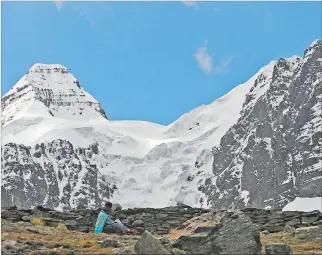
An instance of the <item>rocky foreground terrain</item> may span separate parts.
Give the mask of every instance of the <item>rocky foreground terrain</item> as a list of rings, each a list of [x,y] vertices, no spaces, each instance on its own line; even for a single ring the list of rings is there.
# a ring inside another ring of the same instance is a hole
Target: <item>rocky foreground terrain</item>
[[[158,225],[170,224],[171,220],[166,218],[173,216],[173,226],[168,228],[168,233],[162,234],[148,224],[147,211],[153,209],[137,209],[121,211],[119,215],[128,215],[123,221],[129,223],[136,230],[136,234],[120,236],[115,234],[93,234],[93,215],[88,210],[75,212],[58,212],[45,208],[39,207],[32,210],[25,210],[14,208],[9,208],[2,210],[1,233],[2,242],[1,248],[2,254],[143,254],[167,254],[171,255],[198,254],[220,255],[225,254],[265,254],[269,255],[278,254],[322,254],[322,215],[320,211],[306,212],[288,212],[261,210],[250,208],[243,211],[193,211],[197,208],[163,208],[151,215],[150,219],[154,219]],[[71,217],[74,217],[74,221],[82,222],[72,230]],[[86,225],[86,221],[90,222],[91,227],[86,229],[80,225]],[[275,221],[277,228],[269,228]],[[190,218],[182,223],[179,218]],[[181,210],[181,214],[175,213]]]

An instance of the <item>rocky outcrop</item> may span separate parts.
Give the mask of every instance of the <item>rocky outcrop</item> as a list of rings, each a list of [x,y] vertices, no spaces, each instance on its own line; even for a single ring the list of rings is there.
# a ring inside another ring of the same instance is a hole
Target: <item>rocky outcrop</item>
[[[18,241],[9,240],[5,240],[1,242],[1,254],[10,255],[10,254],[15,255],[21,255],[25,254],[25,250],[27,245],[22,244],[17,242]]]
[[[295,237],[296,239],[308,242],[322,242],[322,225],[318,226],[303,227],[296,229],[295,233]]]
[[[253,224],[258,225],[260,230],[269,233],[280,232],[286,229],[294,229],[300,228],[306,226],[318,226],[322,225],[322,212],[318,211],[307,212],[293,211],[267,210],[263,209],[249,208],[239,210],[249,217]],[[196,222],[196,218],[192,218],[192,219],[179,226],[178,229],[183,229],[187,227],[191,222]],[[208,214],[203,214],[199,221],[200,225],[204,221],[209,220],[206,215]],[[227,212],[225,209],[220,211],[216,211],[209,213],[212,215],[219,215],[222,213]]]
[[[294,235],[296,229],[294,227],[287,225],[286,224],[283,230],[283,233]]]
[[[265,248],[265,255],[291,255],[292,253],[291,249],[287,244],[281,243],[271,243],[273,244],[266,245]]]
[[[113,248],[113,252],[114,252],[119,255],[136,255],[136,253],[133,246],[124,246],[126,247],[122,247],[114,249]]]
[[[2,191],[1,204],[9,206],[14,205],[24,208],[31,208],[32,206],[45,204],[47,207],[54,208],[69,209],[74,208],[80,204],[88,208],[94,208],[100,206],[104,199],[109,199],[113,190],[110,184],[105,180],[103,175],[99,172],[96,165],[92,164],[89,160],[97,151],[95,145],[88,148],[75,148],[69,141],[58,139],[46,144],[42,143],[31,147],[10,143],[3,146],[1,158],[2,170]]]
[[[135,252],[140,255],[156,254],[165,255],[170,255],[170,252],[164,248],[160,241],[150,233],[147,231],[145,231],[135,245]]]
[[[222,212],[214,215],[209,215],[208,219],[198,226],[193,223],[188,225],[185,229],[188,231],[192,228],[196,227],[191,233],[187,232],[181,235],[173,246],[183,249],[187,254],[212,254],[216,255],[225,254],[258,254],[261,250],[260,234],[259,227],[251,222],[250,218],[241,212],[229,213],[231,212]]]
[[[214,159],[213,164],[213,176],[206,181],[206,185],[202,188],[208,197],[210,204],[219,209],[252,207],[263,208],[282,208],[296,197],[322,197],[322,167],[321,151],[322,145],[322,63],[321,59],[322,53],[322,41],[316,40],[305,52],[303,58],[295,57],[288,59],[282,58],[274,64],[272,75],[262,75],[257,78],[254,85],[247,95],[241,112],[241,116],[238,120],[221,139],[220,145],[213,148]]]

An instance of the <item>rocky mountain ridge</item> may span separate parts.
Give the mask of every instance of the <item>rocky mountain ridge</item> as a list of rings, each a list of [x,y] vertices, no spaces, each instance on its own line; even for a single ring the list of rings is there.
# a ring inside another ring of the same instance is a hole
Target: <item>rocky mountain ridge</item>
[[[322,191],[321,179],[322,173],[322,41],[316,41],[305,51],[304,58],[280,59],[275,65],[269,85],[265,87],[261,86],[262,77],[258,78],[248,94],[239,119],[222,138],[219,146],[213,149],[214,160],[213,167],[214,177],[207,181],[206,192],[216,208],[239,207],[244,203],[248,206],[255,207],[261,207],[280,208],[296,197],[322,197]],[[253,100],[257,92],[262,89],[261,96],[255,101]]]

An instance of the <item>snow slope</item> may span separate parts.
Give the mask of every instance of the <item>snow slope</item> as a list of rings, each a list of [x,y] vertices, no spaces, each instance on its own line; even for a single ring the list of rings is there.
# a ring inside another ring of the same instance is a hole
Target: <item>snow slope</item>
[[[61,139],[69,141],[74,147],[87,148],[94,144],[99,144],[99,153],[90,159],[91,163],[96,165],[98,170],[110,183],[114,183],[117,187],[111,199],[120,203],[125,207],[143,206],[158,207],[173,205],[180,202],[194,206],[199,206],[201,201],[206,207],[206,199],[198,189],[211,174],[212,156],[210,147],[219,143],[221,136],[237,121],[246,95],[259,75],[270,76],[275,62],[271,62],[268,66],[264,67],[248,81],[238,86],[224,96],[207,105],[203,105],[182,116],[176,121],[168,126],[164,126],[142,121],[109,121],[89,105],[81,107],[86,102],[99,105],[95,99],[75,84],[76,79],[63,66],[38,64],[34,65],[31,69],[4,97],[10,98],[10,103],[5,103],[2,115],[4,120],[2,144],[15,143],[33,147],[42,143],[49,144],[54,140]],[[56,107],[57,103],[54,99],[48,104],[49,99],[37,97],[36,92],[44,87],[52,91],[50,98],[64,98],[60,105],[67,106],[63,109]],[[66,180],[58,184],[60,197],[63,195],[63,187],[67,185]],[[20,98],[16,92],[27,84],[29,86]],[[73,113],[77,112],[79,108],[83,108],[83,114],[76,117]],[[80,184],[76,184],[75,190],[80,189]],[[96,117],[88,121],[89,115]],[[57,164],[53,163],[53,168],[59,168]],[[69,203],[76,206],[77,202],[73,203],[71,199]],[[77,91],[69,97],[70,91]],[[55,72],[56,68],[63,73]],[[48,156],[50,161],[56,160]],[[37,160],[42,166],[44,162]],[[54,112],[53,117],[48,111]],[[86,173],[82,172],[80,178]]]
[[[309,212],[314,210],[318,210],[322,212],[322,197],[315,197],[311,198],[303,197],[297,197],[295,200],[286,205],[283,209],[283,211],[298,211]]]

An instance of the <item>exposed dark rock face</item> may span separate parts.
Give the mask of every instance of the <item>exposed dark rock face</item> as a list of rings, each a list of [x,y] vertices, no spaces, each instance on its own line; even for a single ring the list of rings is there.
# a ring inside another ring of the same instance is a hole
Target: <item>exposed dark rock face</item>
[[[86,206],[88,208],[94,208],[100,206],[103,198],[109,198],[111,194],[111,189],[106,181],[98,171],[96,165],[92,164],[89,159],[94,152],[92,147],[88,148],[80,148],[74,149],[72,144],[67,141],[58,139],[46,144],[38,144],[32,148],[11,143],[7,144],[2,147],[2,205],[14,205],[24,208],[29,208],[35,205],[44,205],[51,208],[61,207],[63,209],[75,208],[79,204]]]
[[[281,208],[297,197],[309,197],[322,196],[322,151],[322,43],[319,39],[311,45],[305,52],[303,60],[297,57],[286,59],[281,59],[275,63],[272,77],[259,76],[250,92],[248,93],[241,112],[241,116],[236,124],[231,127],[221,140],[220,146],[213,149],[214,160],[213,165],[214,176],[206,181],[205,192],[215,209],[226,208],[242,208],[247,207],[270,208]]]
[[[226,254],[259,254],[261,250],[260,234],[258,225],[253,224],[248,216],[240,212],[231,213],[229,212],[225,212],[214,215],[216,217],[210,217],[208,227],[205,223],[202,227],[197,227],[192,233],[180,236],[175,245],[186,252],[188,254],[211,254],[215,255]]]
[[[303,227],[296,229],[295,233],[295,237],[296,239],[308,242],[322,242],[322,225],[317,226]]]
[[[21,255],[25,254],[26,245],[21,244],[16,241],[10,240],[4,240],[1,245],[1,254],[6,254],[18,255],[22,254]]]
[[[273,243],[275,244],[270,244],[265,246],[265,254],[268,255],[291,255],[292,253],[291,249],[287,244],[281,243]]]
[[[145,231],[142,235],[141,237],[135,245],[135,252],[140,255],[156,254],[169,255],[171,254],[162,244],[159,240],[150,233],[147,231]]]

